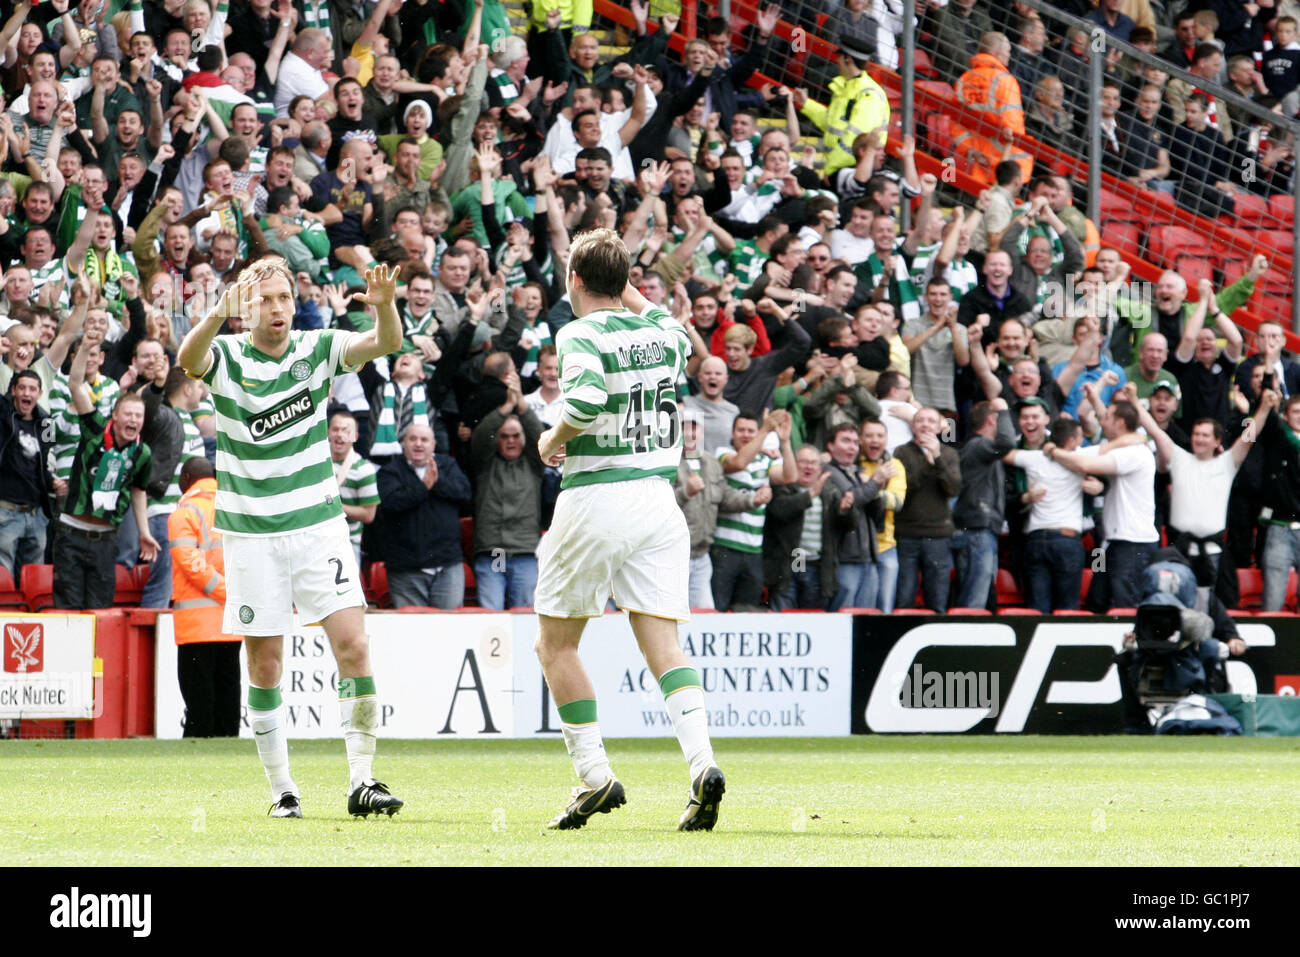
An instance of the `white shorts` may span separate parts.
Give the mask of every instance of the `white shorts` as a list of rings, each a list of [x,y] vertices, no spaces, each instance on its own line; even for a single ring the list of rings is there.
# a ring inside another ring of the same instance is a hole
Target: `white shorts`
[[[365,607],[366,603],[346,521],[341,518],[314,528],[284,535],[260,537],[226,535],[222,537],[227,593],[223,622],[224,633],[258,637],[290,634],[295,604],[303,624],[319,623],[335,611],[351,607]]]
[[[670,483],[658,478],[581,486],[560,492],[551,528],[541,541],[537,554],[539,569],[533,608],[540,614],[560,618],[589,618],[603,615],[610,594],[621,609],[684,622],[689,620],[689,576],[690,546],[688,526]]]

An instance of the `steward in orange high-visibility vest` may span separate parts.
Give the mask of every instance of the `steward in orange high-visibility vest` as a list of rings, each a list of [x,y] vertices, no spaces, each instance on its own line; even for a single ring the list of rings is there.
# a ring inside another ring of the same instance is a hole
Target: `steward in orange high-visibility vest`
[[[221,633],[226,591],[221,536],[213,527],[217,483],[211,463],[204,457],[189,458],[182,467],[178,483],[184,492],[168,521],[169,543],[172,561],[173,617],[178,653],[178,677],[186,708],[184,737],[237,736],[239,728],[240,706],[239,636]]]
[[[1007,153],[1007,143],[1011,135],[1024,136],[1026,131],[1019,83],[1007,68],[1011,53],[1011,43],[1004,34],[993,32],[981,37],[978,53],[971,58],[971,68],[960,77],[955,88],[959,100],[969,109],[983,113],[986,119],[1001,126],[1005,139],[994,140],[954,123],[950,127],[957,157],[971,163],[970,175],[988,185],[995,184],[994,171],[998,163],[1006,159],[1016,162],[1021,168],[1024,181],[1031,179],[1034,159],[1019,147],[1012,144]]]

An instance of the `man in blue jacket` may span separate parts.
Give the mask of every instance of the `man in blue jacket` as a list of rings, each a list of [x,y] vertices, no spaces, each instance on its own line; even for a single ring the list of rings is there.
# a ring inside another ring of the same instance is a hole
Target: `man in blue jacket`
[[[402,438],[403,457],[395,457],[380,470],[377,480],[380,499],[375,525],[380,558],[386,563],[390,593],[395,608],[414,606],[455,609],[464,605],[464,578],[459,517],[460,507],[471,500],[470,482],[450,455],[436,454],[433,432],[427,425],[411,425]]]

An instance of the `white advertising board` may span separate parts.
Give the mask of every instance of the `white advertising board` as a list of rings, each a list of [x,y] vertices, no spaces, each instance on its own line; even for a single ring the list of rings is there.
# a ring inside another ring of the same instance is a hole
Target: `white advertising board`
[[[91,614],[32,615],[0,615],[0,634],[3,644],[3,664],[0,670],[0,719],[87,719],[95,716],[95,616]]]
[[[382,708],[381,736],[390,738],[485,737],[525,737],[559,735],[560,723],[533,650],[537,627],[536,616],[521,614],[392,614],[368,614],[372,664]],[[848,615],[701,615],[678,629],[686,656],[701,674],[713,735],[721,737],[837,736],[849,733],[851,678],[852,622]],[[602,732],[609,737],[671,737],[672,731],[657,682],[644,665],[626,615],[612,614],[590,621],[584,636],[581,655],[596,688]],[[338,736],[337,674],[325,635],[320,628],[298,628],[285,641],[285,668],[281,684],[291,739]],[[181,737],[184,707],[176,683],[176,651],[170,614],[158,618],[157,706],[156,735],[161,738]],[[252,736],[245,718],[240,734]]]

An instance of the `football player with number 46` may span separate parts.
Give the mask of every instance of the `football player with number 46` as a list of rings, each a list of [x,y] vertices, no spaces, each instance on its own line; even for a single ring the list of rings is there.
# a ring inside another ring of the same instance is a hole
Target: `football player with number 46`
[[[353,296],[374,310],[377,322],[367,333],[332,330],[292,331],[296,282],[284,259],[269,255],[250,264],[182,343],[177,358],[188,374],[209,384],[215,401],[217,428],[215,527],[223,533],[227,588],[223,631],[244,636],[249,670],[248,708],[258,750],[272,789],[271,817],[301,818],[300,794],[290,775],[280,684],[284,634],[290,629],[295,605],[304,623],[322,623],[338,666],[341,719],[349,768],[349,814],[395,813],[404,803],[371,776],[380,713],[364,626],[365,599],[331,463],[326,415],[331,379],[400,349],[403,333],[394,301],[397,270],[380,265],[366,271],[367,292]],[[231,316],[243,317],[245,333],[217,335]]]
[[[681,651],[677,623],[688,620],[689,533],[671,484],[680,463],[682,446],[677,390],[693,346],[686,329],[665,310],[655,307],[629,283],[630,257],[621,237],[609,229],[596,229],[580,235],[570,248],[567,286],[576,318],[556,336],[563,404],[560,422],[538,439],[542,461],[565,469],[552,525],[538,549],[539,573],[534,604],[540,620],[537,650],[550,692],[558,707],[565,741],[580,781],[567,808],[547,825],[553,829],[581,828],[594,813],[606,813],[626,803],[624,789],[611,770],[598,726],[594,688],[577,652],[587,619],[602,615],[610,595],[626,613],[650,671],[657,677],[673,727],[690,767],[689,802],[679,821],[680,830],[709,830],[714,826],[726,780],[714,762],[700,677]]]

